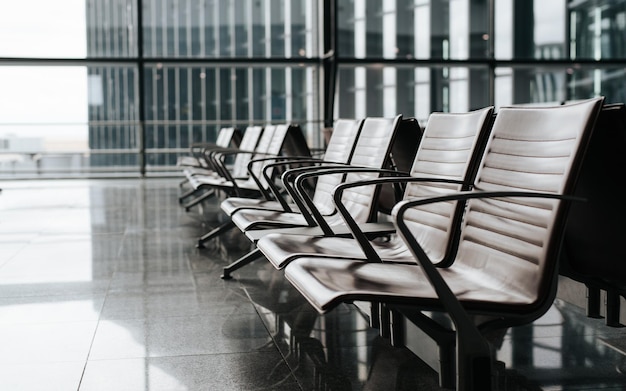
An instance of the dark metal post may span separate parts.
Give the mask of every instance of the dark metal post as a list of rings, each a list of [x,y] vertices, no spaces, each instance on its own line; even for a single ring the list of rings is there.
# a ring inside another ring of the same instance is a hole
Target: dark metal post
[[[323,48],[324,52],[322,57],[323,79],[324,107],[323,118],[325,127],[333,127],[334,102],[336,87],[337,65],[337,5],[336,0],[325,0],[323,12]]]
[[[138,79],[137,84],[137,97],[139,116],[138,153],[139,153],[138,160],[139,168],[141,177],[145,177],[146,173],[146,169],[145,142],[146,138],[145,123],[145,118],[144,95],[145,94],[144,85],[145,66],[143,48],[143,7],[142,0],[138,0],[137,5],[137,75]]]

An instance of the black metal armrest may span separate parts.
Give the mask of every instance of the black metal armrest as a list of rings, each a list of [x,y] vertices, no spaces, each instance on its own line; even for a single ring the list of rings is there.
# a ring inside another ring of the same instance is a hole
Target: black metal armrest
[[[289,213],[293,211],[279,189],[271,178],[269,171],[275,167],[288,166],[292,164],[311,164],[305,168],[315,167],[316,164],[325,162],[321,159],[304,156],[285,156],[283,160],[264,165],[262,172],[263,177],[268,184],[271,192],[276,200],[280,203],[284,211]]]
[[[339,167],[350,167],[349,163],[338,162],[324,161],[320,161],[320,164],[303,167],[292,168],[286,171],[282,174],[281,179],[284,187],[287,191],[292,197],[296,197],[297,195],[294,185],[295,178],[299,175],[304,172],[315,171],[328,168]]]
[[[218,146],[214,144],[210,145],[205,144],[202,149],[201,154],[206,162],[210,165],[213,170],[221,174],[221,169],[218,164],[215,160],[216,158],[216,154],[224,152],[224,153],[231,152],[241,151],[240,149],[228,147],[224,147]]]
[[[277,160],[283,159],[286,157],[279,155],[267,153],[256,153],[255,156],[264,156],[266,157],[255,158],[250,160],[247,164],[247,170],[250,176],[256,184],[264,198],[267,200],[271,200],[272,196],[270,192],[267,191],[261,180],[256,173],[252,169],[254,164],[269,161],[273,162]],[[267,179],[266,182],[268,186],[271,186],[271,179]],[[262,174],[263,168],[262,168],[259,173]]]
[[[388,183],[414,183],[418,182],[445,183],[455,184],[469,186],[463,181],[441,178],[410,177],[404,176],[400,177],[396,176],[394,177],[384,177],[341,184],[336,187],[333,196],[333,200],[337,209],[341,215],[352,234],[362,249],[368,262],[382,262],[377,252],[375,251],[367,237],[362,231],[352,215],[348,211],[342,201],[343,194],[346,189],[363,186],[374,185],[378,185]]]
[[[387,174],[396,176],[401,175],[408,175],[410,174],[388,169],[379,169],[368,167],[346,166],[348,167],[333,166],[335,167],[324,167],[318,170],[303,173],[297,176],[294,182],[295,188],[298,196],[303,202],[306,205],[317,224],[321,228],[325,235],[329,236],[334,235],[334,232],[328,224],[313,202],[312,198],[304,190],[303,184],[306,179],[323,175],[342,174],[361,172],[360,173],[372,172],[371,173]]]
[[[209,148],[212,146],[205,143],[193,143],[189,146],[191,155],[198,159],[204,156],[204,152]],[[212,145],[217,147],[215,144]]]
[[[225,149],[216,150],[208,154],[208,157],[210,160],[217,168],[216,172],[226,179],[234,184],[234,179],[225,164],[225,157],[240,154],[248,154],[252,155],[256,153],[254,151],[244,150],[236,148],[223,148]]]
[[[303,215],[309,226],[315,226],[316,224],[315,220],[311,215],[304,202],[295,188],[294,182],[296,177],[301,173],[321,170],[323,169],[340,167],[344,168],[349,166],[347,163],[322,161],[319,165],[314,165],[289,169],[282,174],[281,178],[284,188],[291,197],[302,215]]]

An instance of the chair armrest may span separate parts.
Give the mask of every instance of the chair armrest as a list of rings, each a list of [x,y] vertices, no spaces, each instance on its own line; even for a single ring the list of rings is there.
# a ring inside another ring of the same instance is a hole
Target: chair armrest
[[[295,178],[299,175],[304,172],[315,171],[324,169],[329,168],[346,167],[350,167],[349,163],[326,161],[320,161],[320,165],[312,165],[310,166],[293,168],[286,171],[282,174],[281,179],[283,185],[289,194],[296,198],[297,194],[294,185]]]
[[[302,173],[295,178],[295,187],[298,195],[307,206],[311,213],[317,224],[321,228],[325,235],[330,236],[334,235],[334,232],[317,208],[313,202],[312,198],[304,191],[303,184],[306,179],[323,175],[341,174],[354,173],[359,172],[364,173],[369,172],[383,174],[389,174],[397,176],[404,174],[408,176],[410,174],[388,169],[380,169],[368,167],[346,166],[348,167],[325,167],[315,171]]]
[[[350,166],[346,163],[336,162],[330,162],[324,161],[319,165],[315,165],[304,167],[292,168],[283,173],[281,178],[284,187],[288,194],[290,195],[299,211],[303,216],[310,227],[318,225],[315,220],[311,215],[304,202],[295,188],[294,182],[297,175],[305,172],[316,171],[334,167],[340,167],[344,168]]]
[[[282,193],[278,188],[271,177],[270,173],[270,169],[287,166],[294,164],[318,164],[323,162],[323,160],[309,156],[283,156],[276,161],[265,165],[261,173],[263,176],[275,198],[280,202],[286,212],[292,212],[291,208],[282,195]],[[311,165],[306,167],[312,167]]]
[[[234,183],[232,176],[224,163],[226,156],[241,154],[255,154],[255,151],[244,150],[236,148],[224,148],[219,150],[210,151],[204,156],[207,156],[207,160],[209,160],[214,164],[216,168],[216,172],[227,180]]]
[[[189,148],[190,150],[191,155],[198,159],[204,156],[204,152],[206,149],[211,147],[212,146],[207,144],[209,143],[192,143]]]
[[[261,180],[258,176],[253,170],[253,165],[256,163],[260,163],[266,161],[271,161],[273,162],[285,158],[284,156],[274,154],[266,153],[256,153],[255,156],[266,156],[264,157],[256,157],[250,160],[247,164],[247,170],[250,176],[256,184],[264,198],[267,200],[271,200],[272,198],[271,193],[267,191]],[[266,181],[268,187],[271,187],[271,178]],[[262,170],[258,174],[262,174]]]
[[[284,157],[285,160],[266,164],[263,168],[262,174],[270,189],[274,197],[281,205],[284,211],[289,213],[293,212],[292,209],[274,182],[270,177],[269,170],[276,167],[287,166],[293,164],[312,164],[306,167],[311,167],[315,164],[323,163],[323,160],[315,158],[303,156],[289,157]]]
[[[457,377],[471,380],[475,369],[472,365],[491,365],[491,350],[490,346],[441,275],[434,264],[412,234],[404,221],[404,215],[411,207],[437,202],[460,201],[482,198],[524,197],[539,198],[549,198],[569,201],[581,199],[561,194],[513,191],[475,192],[474,191],[422,199],[403,201],[397,204],[392,211],[400,236],[405,242],[416,259],[417,263],[422,267],[429,282],[435,290],[440,301],[452,320],[457,331],[456,336],[458,364]]]
[[[210,168],[219,173],[221,169],[220,169],[215,161],[215,156],[217,153],[231,151],[238,151],[238,149],[234,148],[227,147],[223,147],[215,145],[207,146],[205,145],[201,150],[200,154],[204,159],[210,167]]]
[[[375,251],[367,237],[362,231],[357,223],[348,211],[342,201],[343,193],[346,189],[362,186],[385,184],[386,183],[414,183],[418,182],[443,183],[447,183],[463,185],[467,184],[463,181],[441,178],[406,177],[406,176],[398,177],[385,177],[373,179],[340,184],[334,189],[333,200],[337,209],[341,215],[349,229],[364,253],[368,262],[382,262],[377,252]]]

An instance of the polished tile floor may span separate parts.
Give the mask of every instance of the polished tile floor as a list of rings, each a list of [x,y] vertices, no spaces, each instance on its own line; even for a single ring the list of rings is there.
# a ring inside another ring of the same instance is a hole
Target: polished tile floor
[[[235,229],[201,250],[195,248],[196,238],[218,223],[222,216],[216,203],[207,203],[186,213],[176,202],[179,191],[177,179],[121,180],[4,181],[0,195],[0,390],[78,390],[82,391],[201,390],[439,390],[436,373],[405,349],[390,347],[351,305],[343,306],[325,316],[319,316],[266,261],[258,261],[234,273],[234,280],[221,280],[221,268],[249,250],[251,244]],[[601,319],[587,319],[580,309],[557,300],[551,311],[532,325],[510,330],[499,345],[498,357],[506,366],[499,383],[507,390],[626,390],[626,329],[605,327]]]

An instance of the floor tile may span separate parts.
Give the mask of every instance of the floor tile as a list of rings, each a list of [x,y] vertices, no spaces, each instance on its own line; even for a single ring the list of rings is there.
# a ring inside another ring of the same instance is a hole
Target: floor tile
[[[100,321],[90,354],[90,359],[113,359],[186,355],[251,352],[261,349],[265,349],[267,344],[271,339],[259,317],[255,314],[245,314],[234,313],[226,315],[216,314],[210,316],[196,317],[172,317],[141,320],[114,320]]]
[[[54,362],[79,361],[87,359],[92,341],[96,330],[97,321],[86,321],[84,322],[22,323],[0,323],[0,363],[7,364],[45,363]]]
[[[0,324],[16,324],[39,323],[62,322],[96,321],[100,318],[100,314],[104,301],[104,294],[99,295],[49,296],[31,296],[16,298],[0,298]]]
[[[84,361],[70,362],[34,363],[19,364],[3,363],[0,367],[0,389],[10,391],[61,391],[76,390],[82,376],[85,365]]]
[[[256,314],[254,306],[245,300],[245,295],[242,289],[235,289],[226,291],[221,289],[206,290],[202,289],[183,288],[176,292],[165,291],[159,292],[130,292],[110,293],[107,297],[101,317],[107,320],[132,319],[151,319],[169,317],[181,317],[205,316],[211,314],[229,314],[233,312],[240,313]]]
[[[139,390],[162,391],[194,391],[217,390],[223,391],[258,390],[296,391],[301,389],[280,356],[276,351],[267,351],[242,354],[223,354],[115,360],[93,360],[88,363],[79,391],[135,391]]]

